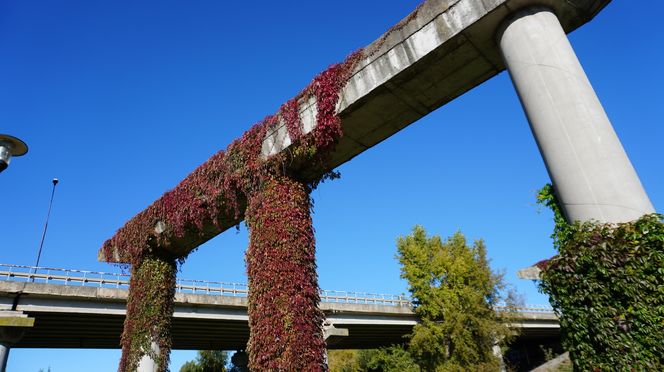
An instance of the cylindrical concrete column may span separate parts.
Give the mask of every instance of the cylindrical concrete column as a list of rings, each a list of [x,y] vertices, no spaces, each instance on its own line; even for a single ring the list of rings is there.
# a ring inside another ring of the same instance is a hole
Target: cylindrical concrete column
[[[0,343],[0,372],[5,372],[6,370],[7,362],[10,349],[10,345],[7,343]]]
[[[137,372],[159,372],[159,366],[157,362],[151,357],[147,354],[144,354],[141,358],[138,365]],[[152,351],[155,355],[159,355],[160,353],[159,347],[156,341],[151,341],[151,347]]]
[[[603,222],[627,222],[655,211],[602,106],[583,70],[556,15],[545,7],[532,7],[520,11],[504,24],[498,35],[498,39],[504,60],[520,99],[557,194],[562,209],[569,221],[585,221],[593,219]]]

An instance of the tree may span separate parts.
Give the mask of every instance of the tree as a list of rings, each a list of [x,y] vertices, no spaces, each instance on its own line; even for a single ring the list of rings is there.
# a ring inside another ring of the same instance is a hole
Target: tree
[[[361,372],[360,366],[358,360],[358,350],[328,350],[328,366],[330,372]]]
[[[362,371],[391,372],[420,372],[420,368],[416,363],[409,351],[400,345],[394,345],[389,347],[383,347],[378,349],[362,350],[358,352],[358,361]]]
[[[228,357],[227,351],[215,350],[202,350],[204,351],[199,351],[195,361],[188,361],[180,368],[180,372],[226,372],[226,364]]]
[[[497,304],[508,303],[508,309],[514,307],[516,296],[510,292],[505,298],[501,294],[505,288],[502,275],[492,271],[486,256],[486,248],[482,240],[476,241],[469,247],[461,231],[444,241],[438,236],[428,237],[423,227],[415,225],[412,235],[398,238],[397,244],[398,250],[397,258],[401,264],[401,277],[407,280],[414,304],[416,314],[420,321],[413,329],[408,350],[421,369],[428,371],[498,370],[501,362],[493,353],[495,344],[507,342],[513,332],[507,325],[509,312],[496,312]]]
[[[329,372],[364,372],[368,371],[393,372],[419,372],[420,369],[406,349],[401,346],[397,345],[378,349],[356,350],[328,350]]]

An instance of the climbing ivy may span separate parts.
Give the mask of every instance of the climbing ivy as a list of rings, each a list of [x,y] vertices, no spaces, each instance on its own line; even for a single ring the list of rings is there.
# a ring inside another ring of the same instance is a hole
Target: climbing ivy
[[[548,185],[539,193],[538,202],[552,208],[556,224],[553,236],[558,255],[544,263],[539,290],[549,295],[551,304],[560,318],[563,345],[570,353],[576,370],[664,370],[664,282],[664,225],[661,214],[646,215],[635,221],[627,223],[611,224],[593,221],[568,224],[561,213],[552,186]]]
[[[246,221],[250,231],[250,242],[246,257],[249,282],[249,315],[250,337],[248,347],[250,369],[258,371],[288,370],[297,371],[314,371],[323,369],[325,348],[321,326],[325,317],[318,307],[319,299],[315,259],[315,242],[310,214],[311,203],[307,186],[288,177],[276,176],[265,180],[262,189],[250,198]]]
[[[145,354],[153,359],[157,365],[160,372],[168,369],[171,340],[170,333],[176,277],[176,262],[174,258],[146,255],[140,263],[132,267],[130,286],[131,290],[128,295],[126,316],[124,326],[124,330],[121,338],[122,354],[119,371],[124,372],[134,372],[137,368],[140,360]],[[157,350],[153,350],[153,343],[157,345]]]
[[[283,105],[278,113],[267,117],[191,173],[182,182],[128,222],[110,239],[103,244],[102,253],[106,260],[129,262],[133,268],[125,327],[122,340],[123,350],[120,371],[133,371],[144,353],[158,361],[160,371],[166,371],[170,349],[170,319],[172,315],[176,259],[182,263],[187,256],[174,257],[171,261],[155,257],[152,252],[160,251],[175,238],[181,238],[188,234],[202,234],[206,224],[219,224],[220,218],[229,213],[239,218],[248,199],[247,222],[251,230],[251,244],[247,254],[250,287],[249,308],[251,330],[250,359],[256,370],[301,366],[308,371],[322,369],[325,344],[321,334],[322,315],[318,309],[318,287],[315,269],[313,229],[311,225],[309,192],[326,178],[336,178],[338,174],[328,172],[327,157],[342,135],[341,122],[335,111],[340,91],[349,78],[354,67],[363,55],[361,51],[352,54],[342,63],[333,65],[314,79],[310,85],[294,98]],[[261,152],[266,135],[282,123],[286,124],[292,143],[288,151],[283,151],[266,159]],[[301,103],[313,97],[317,105],[316,127],[304,136],[298,109]],[[284,164],[307,164],[310,170],[317,167],[323,176],[315,181],[300,179],[296,169]],[[151,351],[150,340],[158,340],[159,354]],[[279,221],[276,229],[265,221]],[[282,234],[287,234],[287,245]]]
[[[107,261],[128,263],[133,267],[125,328],[122,340],[123,350],[120,371],[134,370],[143,353],[157,358],[160,372],[167,369],[170,347],[169,324],[172,313],[176,261],[182,263],[186,258],[186,253],[168,260],[156,258],[152,252],[167,251],[176,252],[178,247],[172,246],[183,238],[208,234],[210,225],[221,228],[231,214],[238,221],[245,212],[251,232],[251,243],[246,257],[250,282],[249,309],[251,332],[249,347],[251,364],[255,370],[323,370],[324,344],[321,333],[322,315],[318,309],[318,289],[314,257],[314,242],[310,216],[311,203],[308,193],[324,180],[339,177],[330,168],[329,155],[342,136],[341,121],[336,112],[340,92],[361,59],[370,57],[378,51],[391,33],[400,30],[417,15],[418,10],[390,30],[366,53],[362,50],[351,54],[344,62],[332,65],[320,74],[300,93],[280,107],[279,111],[255,124],[238,139],[197,168],[178,185],[130,220],[102,245],[101,256]],[[284,124],[292,142],[288,149],[266,158],[261,150],[267,134]],[[316,126],[306,135],[299,115],[302,104],[312,100],[316,102]],[[159,339],[160,355],[150,352],[149,341]],[[317,179],[305,178],[300,171],[305,165],[309,174],[323,174]]]

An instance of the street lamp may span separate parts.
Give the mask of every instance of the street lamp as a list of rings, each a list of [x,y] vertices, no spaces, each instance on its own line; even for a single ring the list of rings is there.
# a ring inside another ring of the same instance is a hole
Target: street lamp
[[[15,137],[8,135],[4,134],[0,134],[0,172],[4,171],[8,166],[10,162],[12,156],[21,156],[27,153],[28,149],[27,145],[21,140]]]
[[[56,185],[57,185],[59,181],[57,178],[53,178],[52,181],[53,186],[52,188],[52,192],[50,200],[49,205],[47,216],[43,232],[40,244],[37,258],[35,266],[35,271],[39,267],[39,263],[46,234],[52,206],[54,196]]]

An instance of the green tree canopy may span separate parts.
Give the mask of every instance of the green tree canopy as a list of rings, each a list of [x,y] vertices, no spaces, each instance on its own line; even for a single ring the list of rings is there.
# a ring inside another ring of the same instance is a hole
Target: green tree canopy
[[[188,361],[180,368],[180,372],[226,372],[226,364],[228,357],[227,351],[213,350],[203,350],[199,351],[195,361]]]
[[[473,370],[498,370],[501,361],[493,353],[494,345],[507,341],[513,333],[507,324],[510,312],[495,312],[496,307],[500,304],[508,304],[507,310],[513,307],[517,297],[510,292],[505,298],[501,294],[505,288],[502,275],[491,270],[486,255],[486,247],[482,240],[474,241],[470,247],[460,231],[443,241],[439,236],[428,237],[423,227],[415,226],[411,235],[399,238],[397,242],[398,251],[397,258],[401,264],[401,277],[407,280],[415,308],[415,312],[420,321],[413,329],[408,350],[421,369],[426,371]]]

